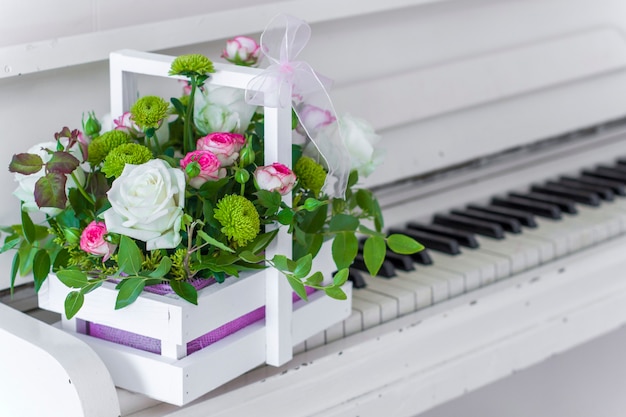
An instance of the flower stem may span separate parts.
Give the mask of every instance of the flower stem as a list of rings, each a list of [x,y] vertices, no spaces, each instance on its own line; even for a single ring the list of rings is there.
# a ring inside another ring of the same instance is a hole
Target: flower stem
[[[70,174],[76,186],[79,191],[88,202],[95,207],[95,202],[93,198],[88,194],[84,188],[80,183],[73,172]]]
[[[193,122],[192,124],[194,101],[195,94],[197,87],[197,81],[195,75],[190,75],[190,83],[191,87],[188,104],[187,105],[185,118],[184,123],[184,152],[185,154],[193,150]]]

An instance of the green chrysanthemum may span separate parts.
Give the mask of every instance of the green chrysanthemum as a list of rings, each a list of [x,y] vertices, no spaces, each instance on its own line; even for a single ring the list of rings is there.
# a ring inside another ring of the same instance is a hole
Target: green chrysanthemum
[[[140,165],[147,162],[153,158],[152,152],[145,146],[133,143],[128,143],[117,147],[109,153],[105,159],[102,170],[107,177],[114,177],[116,178],[120,176],[126,164]]]
[[[130,142],[131,140],[130,136],[125,132],[117,130],[114,130],[107,132],[96,138],[88,145],[88,161],[93,165],[97,165],[104,160],[109,153],[114,149],[119,146]]]
[[[187,55],[181,55],[173,60],[169,73],[171,75],[181,75],[185,76],[196,75],[203,75],[214,72],[213,62],[208,58],[200,54],[189,54]]]
[[[221,230],[230,240],[235,242],[239,246],[244,246],[255,238],[258,234],[260,230],[260,222],[259,215],[252,202],[240,195],[227,195],[218,202],[214,211],[214,218],[223,226]]]
[[[160,97],[156,96],[145,96],[136,101],[130,110],[131,118],[137,125],[143,129],[158,128],[162,120],[166,118],[169,107],[168,103]]]
[[[317,196],[321,191],[326,179],[327,174],[323,167],[312,159],[313,158],[303,156],[299,159],[294,168],[294,172],[299,180],[302,187],[310,190]]]

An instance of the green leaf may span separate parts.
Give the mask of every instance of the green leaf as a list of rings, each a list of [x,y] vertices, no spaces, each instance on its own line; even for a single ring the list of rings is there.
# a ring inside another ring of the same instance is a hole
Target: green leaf
[[[176,110],[177,113],[181,115],[185,115],[186,113],[186,108],[182,102],[179,99],[175,98],[172,97],[170,100]]]
[[[294,217],[294,212],[290,209],[282,209],[278,214],[277,219],[278,217],[278,222],[283,225],[290,225]]]
[[[34,190],[35,201],[38,207],[52,207],[62,209],[66,208],[67,198],[65,188],[67,178],[65,174],[51,172],[40,178],[39,178],[35,184],[35,192]]]
[[[74,156],[67,152],[62,152],[58,151],[53,153],[51,158],[46,165],[47,172],[51,172],[63,174],[70,174],[80,165],[80,161]]]
[[[0,253],[3,253],[11,249],[14,249],[20,242],[20,235],[16,234],[12,234],[14,235],[7,236],[2,247],[0,249]]]
[[[118,262],[120,271],[130,275],[138,275],[143,261],[143,254],[135,242],[127,236],[121,235],[119,248],[118,251]]]
[[[127,278],[122,281],[119,287],[119,291],[116,300],[115,309],[120,309],[127,306],[131,304],[136,300],[143,290],[145,286],[145,278]]]
[[[51,262],[50,257],[46,250],[41,249],[36,252],[34,257],[33,264],[33,276],[35,284],[35,290],[38,291],[42,284],[45,280],[50,272]]]
[[[28,242],[24,241],[23,240],[18,251],[20,259],[20,273],[22,276],[26,275],[32,271],[33,262],[34,256],[37,250],[31,246]]]
[[[98,288],[103,284],[104,280],[98,280],[94,281],[91,281],[85,286],[80,289],[81,294],[86,294]]]
[[[173,289],[175,293],[185,300],[197,306],[197,291],[195,287],[189,283],[184,281],[176,280],[171,280],[170,283],[171,288]]]
[[[357,183],[359,178],[358,171],[356,170],[352,170],[349,175],[347,186],[349,188],[353,186]]]
[[[334,299],[341,300],[346,300],[347,296],[343,290],[339,287],[334,286],[324,287],[325,294]]]
[[[82,306],[84,302],[84,295],[79,291],[73,291],[68,293],[64,303],[66,319],[70,319],[75,316]]]
[[[337,214],[332,217],[329,223],[329,230],[333,232],[350,231],[355,231],[359,225],[359,221],[356,217],[346,214]]]
[[[364,261],[370,275],[375,276],[377,275],[384,261],[386,253],[386,246],[385,239],[379,236],[371,236],[364,242],[363,253]]]
[[[286,275],[289,283],[296,294],[302,299],[306,301],[307,299],[307,295],[306,291],[305,286],[302,282],[302,281],[296,278],[291,275]]]
[[[326,222],[327,212],[327,207],[322,206],[315,210],[310,212],[306,212],[301,221],[299,221],[299,225],[302,230],[307,233],[318,233],[324,226]]]
[[[364,212],[368,213],[372,213],[373,207],[373,194],[369,190],[363,189],[358,189],[355,196],[357,204]]]
[[[21,213],[22,231],[26,240],[32,244],[36,239],[36,233],[35,229],[34,224],[29,215],[26,211],[22,210]]]
[[[412,238],[405,235],[399,234],[391,234],[387,239],[387,244],[392,251],[399,254],[412,254],[420,251],[424,249],[424,246],[419,243]]]
[[[307,255],[301,258],[296,262],[296,266],[293,272],[293,274],[296,278],[301,279],[307,276],[310,272],[312,265],[312,258],[311,254],[307,254]]]
[[[340,270],[333,276],[333,286],[337,286],[338,287],[344,285],[347,280],[348,280],[349,274],[349,268],[345,268]]]
[[[68,250],[64,248],[59,251],[56,255],[54,259],[52,270],[57,271],[62,268],[66,267],[70,258],[69,252]]]
[[[197,232],[198,236],[202,238],[205,242],[222,250],[233,253],[235,252],[233,249],[227,246],[221,242],[212,237],[202,230],[198,230]]]
[[[262,256],[256,255],[249,251],[241,251],[243,252],[239,253],[239,257],[243,260],[249,263],[255,263],[262,262],[265,258]]]
[[[170,270],[172,265],[172,260],[168,257],[166,256],[161,259],[161,261],[158,266],[155,270],[149,273],[150,278],[161,278],[165,276]]]
[[[14,173],[18,173],[22,174],[27,175],[39,172],[43,166],[43,161],[39,155],[33,154],[23,153],[13,155],[12,159],[9,165],[9,171]]]
[[[305,284],[311,286],[318,286],[322,284],[324,278],[323,274],[319,271],[317,271],[314,273],[306,279]]]
[[[12,293],[14,286],[17,273],[19,269],[20,261],[20,257],[19,252],[16,252],[14,256],[12,261],[11,272],[10,283],[11,293]]]
[[[332,244],[332,257],[338,269],[348,268],[352,263],[358,252],[358,240],[353,232],[343,232],[337,234]]]
[[[283,255],[275,255],[271,261],[277,269],[281,271],[292,272],[296,269],[296,263],[292,260]]]
[[[75,269],[66,269],[57,271],[56,275],[61,282],[68,287],[73,288],[82,288],[88,285],[88,279],[87,275],[83,272],[79,270]]]
[[[269,232],[259,234],[252,242],[247,245],[244,250],[246,250],[256,254],[262,251],[273,241],[275,237],[278,232],[278,229],[275,229]]]

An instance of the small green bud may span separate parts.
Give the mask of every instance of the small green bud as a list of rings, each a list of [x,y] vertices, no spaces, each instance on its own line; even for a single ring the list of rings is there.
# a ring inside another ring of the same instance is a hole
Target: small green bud
[[[92,137],[96,137],[99,135],[101,128],[101,124],[96,117],[94,112],[89,112],[87,120],[83,120],[83,132],[88,136]]]
[[[190,163],[185,167],[185,171],[187,175],[190,179],[197,177],[201,172],[201,168],[198,162],[194,161]]]
[[[243,169],[238,169],[235,173],[235,179],[238,183],[243,184],[247,183],[250,177],[250,173],[247,170]]]
[[[319,207],[323,205],[327,204],[327,202],[320,201],[316,199],[312,198],[307,198],[303,204],[303,208],[308,211],[313,211]]]
[[[244,167],[245,166],[249,165],[255,162],[255,153],[253,149],[249,146],[245,146],[247,147],[242,148],[240,152],[240,159]]]

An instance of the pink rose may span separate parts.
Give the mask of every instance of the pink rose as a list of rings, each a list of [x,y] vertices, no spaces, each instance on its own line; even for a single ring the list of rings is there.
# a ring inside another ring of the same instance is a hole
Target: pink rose
[[[199,168],[199,172],[189,179],[188,183],[195,188],[200,188],[206,181],[214,181],[224,177],[226,174],[225,169],[220,168],[221,164],[217,156],[211,152],[206,150],[197,150],[188,153],[180,162],[182,168],[187,172],[187,166],[193,162],[197,163]]]
[[[129,134],[134,138],[139,138],[144,136],[144,133],[141,128],[139,128],[131,118],[131,112],[125,112],[119,117],[113,121],[114,126],[114,130],[120,130]]]
[[[274,163],[271,165],[258,167],[253,174],[256,184],[259,189],[270,191],[277,191],[282,195],[289,193],[292,189],[296,181],[296,175],[285,165],[278,163]]]
[[[238,36],[226,42],[226,47],[223,51],[221,56],[228,61],[237,65],[251,66],[256,64],[258,60],[260,51],[260,46],[254,39],[244,36]]]
[[[239,155],[239,151],[245,143],[245,138],[243,135],[235,133],[219,132],[215,132],[199,139],[196,146],[198,150],[203,150],[212,152],[219,160],[222,166],[231,166],[238,157]]]
[[[117,246],[105,240],[104,238],[107,233],[107,229],[105,223],[103,222],[92,221],[83,231],[80,238],[80,248],[84,251],[93,255],[99,256],[103,256],[103,262],[109,259],[116,249]]]
[[[307,105],[297,113],[300,119],[300,123],[296,128],[297,132],[305,136],[306,133],[303,126],[310,132],[323,128],[330,125],[336,121],[336,119],[330,111],[311,105]]]

